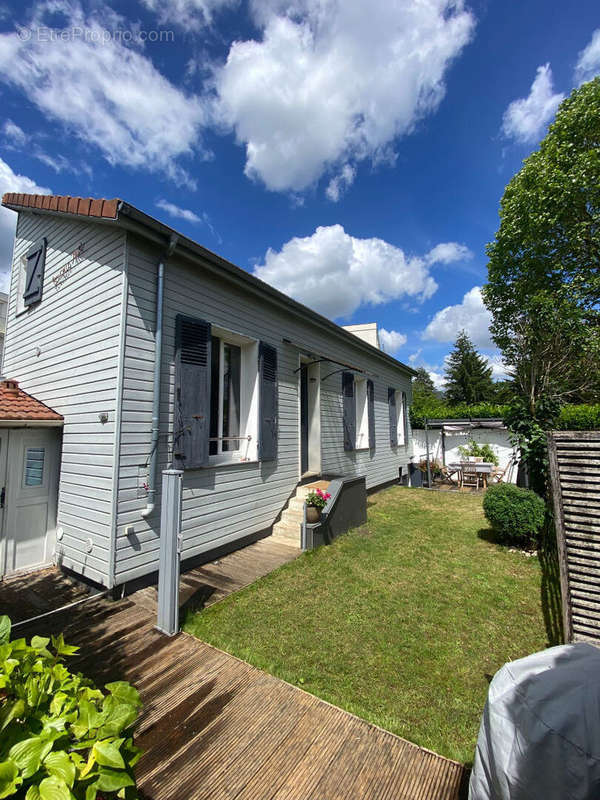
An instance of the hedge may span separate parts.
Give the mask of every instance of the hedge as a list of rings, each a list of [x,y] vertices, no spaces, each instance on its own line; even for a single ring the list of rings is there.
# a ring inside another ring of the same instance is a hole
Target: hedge
[[[600,430],[600,403],[593,405],[567,405],[562,408],[555,426],[556,430]]]
[[[503,418],[508,406],[491,403],[482,403],[474,405],[461,404],[451,405],[439,400],[411,406],[410,411],[410,421],[413,428],[421,429],[425,427],[425,418],[434,419]],[[553,427],[557,430],[600,430],[600,404],[567,405],[563,407]]]

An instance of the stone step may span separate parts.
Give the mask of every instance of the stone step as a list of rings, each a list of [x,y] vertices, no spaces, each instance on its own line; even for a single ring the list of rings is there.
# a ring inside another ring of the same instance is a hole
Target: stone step
[[[272,535],[276,540],[292,545],[299,548],[301,544],[301,530],[300,526],[291,526],[281,522],[278,522],[273,526]]]
[[[282,512],[281,519],[282,522],[293,524],[302,524],[303,520],[303,510],[291,509],[288,507]]]
[[[289,502],[286,510],[295,511],[299,511],[302,515],[304,504],[304,499],[296,496],[296,497],[291,498]]]

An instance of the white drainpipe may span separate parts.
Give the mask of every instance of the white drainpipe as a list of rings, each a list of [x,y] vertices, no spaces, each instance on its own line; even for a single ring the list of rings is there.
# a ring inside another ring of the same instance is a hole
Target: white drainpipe
[[[173,234],[170,239],[166,252],[158,264],[157,278],[155,356],[153,386],[152,433],[152,438],[148,485],[148,494],[147,505],[141,512],[141,517],[146,519],[153,513],[155,506],[160,420],[160,396],[162,349],[163,308],[164,286],[165,267],[167,260],[172,254],[177,243],[177,236]]]

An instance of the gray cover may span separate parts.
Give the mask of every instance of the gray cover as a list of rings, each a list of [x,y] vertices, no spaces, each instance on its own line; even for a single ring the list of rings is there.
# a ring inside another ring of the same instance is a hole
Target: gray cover
[[[551,648],[503,666],[491,682],[480,728],[470,785],[469,800],[597,800],[600,796],[600,650],[585,642]]]

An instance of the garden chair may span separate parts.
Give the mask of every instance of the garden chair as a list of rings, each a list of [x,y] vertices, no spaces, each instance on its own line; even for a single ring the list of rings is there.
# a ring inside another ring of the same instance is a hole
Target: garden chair
[[[495,467],[492,471],[488,480],[492,483],[502,483],[507,470],[506,468]]]
[[[466,486],[478,489],[479,487],[480,474],[478,473],[474,462],[464,462],[462,466],[462,473],[461,488]]]

